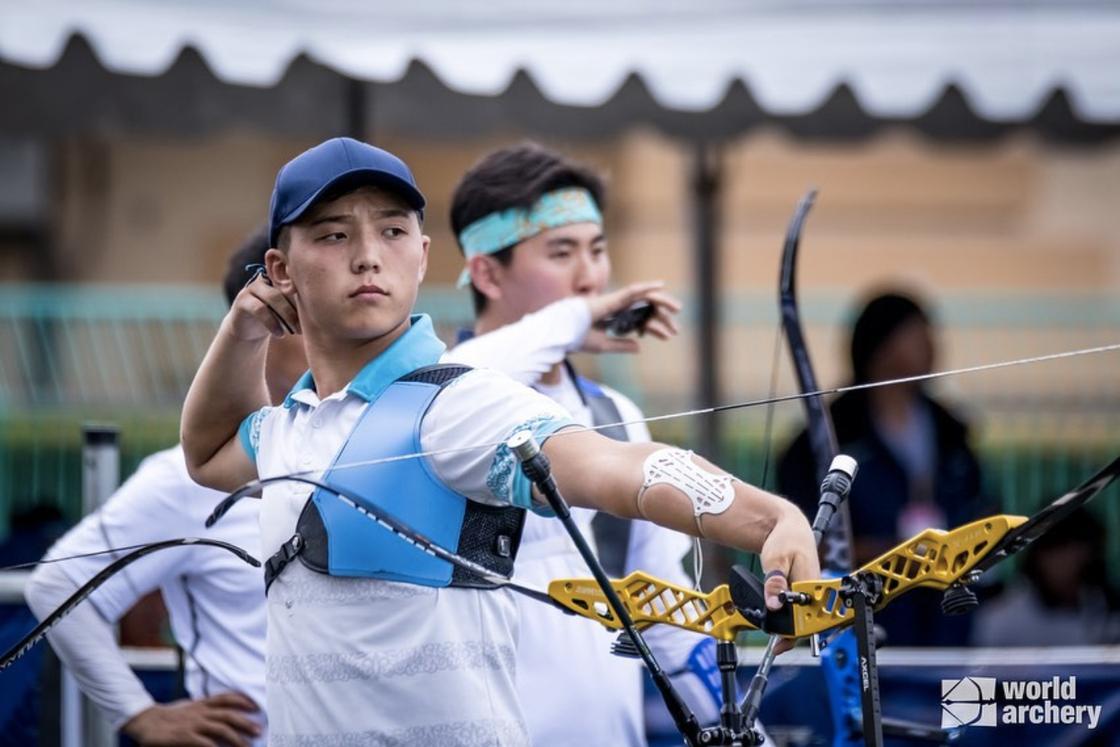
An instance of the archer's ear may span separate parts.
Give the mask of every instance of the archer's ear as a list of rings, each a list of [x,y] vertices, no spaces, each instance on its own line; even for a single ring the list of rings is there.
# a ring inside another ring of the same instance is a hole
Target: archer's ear
[[[470,273],[473,286],[487,299],[492,301],[502,298],[502,285],[504,277],[500,263],[492,257],[487,255],[478,255],[469,259],[467,266]]]
[[[418,282],[422,282],[426,274],[430,252],[429,253],[431,238],[427,235],[422,235],[421,238],[422,249],[421,247],[422,254],[418,274]]]
[[[288,272],[287,255],[279,249],[271,248],[265,253],[264,262],[268,278],[272,284],[283,292],[291,290],[294,284]]]

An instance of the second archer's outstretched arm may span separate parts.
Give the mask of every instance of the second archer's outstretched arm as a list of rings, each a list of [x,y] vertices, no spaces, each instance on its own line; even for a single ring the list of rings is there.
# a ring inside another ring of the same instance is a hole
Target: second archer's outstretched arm
[[[597,323],[639,301],[646,301],[654,305],[656,324],[649,328],[653,336],[666,340],[678,330],[671,316],[680,310],[679,301],[663,291],[661,282],[632,283],[612,292],[589,297],[577,296],[557,301],[508,324],[482,332],[460,343],[444,357],[444,361],[500,370],[521,384],[533,385],[571,353],[581,350],[592,353],[637,353],[640,343],[631,337],[613,337],[596,327]]]

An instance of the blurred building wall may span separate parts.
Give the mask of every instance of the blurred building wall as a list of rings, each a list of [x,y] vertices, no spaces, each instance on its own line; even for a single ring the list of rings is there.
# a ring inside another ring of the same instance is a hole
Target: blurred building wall
[[[731,287],[769,289],[777,269],[777,245],[795,200],[811,184],[822,191],[809,225],[814,259],[804,264],[802,280],[806,287],[843,290],[888,272],[941,290],[1088,291],[1110,289],[1120,283],[1120,214],[1113,208],[1120,181],[1120,143],[1076,149],[1039,143],[1025,136],[985,145],[933,144],[902,132],[888,133],[863,143],[826,145],[793,141],[775,132],[760,131],[731,142],[723,150],[724,281]],[[49,184],[51,251],[58,256],[56,280],[88,282],[213,282],[220,276],[227,248],[266,217],[268,196],[277,167],[311,142],[243,133],[196,140],[87,138],[51,144]],[[678,142],[636,130],[626,136],[596,145],[551,143],[605,171],[611,181],[610,229],[612,250],[620,281],[643,276],[653,267],[683,285],[691,271],[689,150]],[[426,228],[434,238],[431,282],[450,282],[458,268],[457,252],[446,224],[451,192],[462,171],[489,149],[521,138],[514,136],[456,143],[419,141],[393,137],[377,141],[403,156],[412,166],[431,203]],[[25,272],[7,265],[3,280],[18,280]]]

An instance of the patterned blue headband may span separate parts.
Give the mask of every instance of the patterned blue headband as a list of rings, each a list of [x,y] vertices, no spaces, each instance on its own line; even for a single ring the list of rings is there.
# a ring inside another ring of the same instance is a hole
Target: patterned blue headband
[[[587,189],[574,187],[560,189],[544,194],[530,209],[513,208],[489,214],[467,226],[459,235],[458,239],[467,260],[475,256],[494,253],[515,245],[548,229],[576,223],[590,222],[602,225],[602,215],[591,194]],[[464,269],[457,282],[457,287],[465,287],[470,284],[469,270]]]

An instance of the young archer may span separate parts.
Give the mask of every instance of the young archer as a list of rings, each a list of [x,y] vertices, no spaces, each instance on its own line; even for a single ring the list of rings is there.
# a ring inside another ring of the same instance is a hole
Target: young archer
[[[202,484],[228,490],[254,478],[316,469],[327,483],[345,483],[423,533],[445,536],[452,547],[477,549],[479,562],[510,571],[525,509],[546,513],[506,447],[462,449],[470,445],[500,443],[519,430],[531,429],[542,443],[557,482],[571,504],[656,523],[760,554],[764,571],[781,571],[766,582],[770,605],[789,580],[817,577],[818,566],[812,533],[800,510],[783,499],[732,479],[707,461],[657,443],[624,443],[575,428],[567,413],[546,397],[488,370],[433,369],[445,352],[427,317],[411,313],[426,268],[429,240],[422,230],[424,199],[405,163],[383,150],[341,137],[302,153],[279,171],[272,200],[268,276],[245,289],[221,325],[183,405],[182,439],[191,475]],[[508,591],[488,589],[419,551],[352,509],[294,482],[267,485],[260,513],[264,556],[282,549],[301,562],[273,562],[268,595],[267,708],[273,742],[290,745],[324,739],[411,744],[527,744],[528,738],[519,708],[513,654],[519,619]],[[290,329],[303,333],[310,369],[279,407],[269,408],[262,374],[267,339]],[[389,456],[418,451],[427,456],[359,469],[344,468],[358,455]],[[672,462],[666,479],[645,480],[650,459]],[[691,484],[720,494],[709,512]],[[342,542],[346,533],[362,533],[361,541]]]

